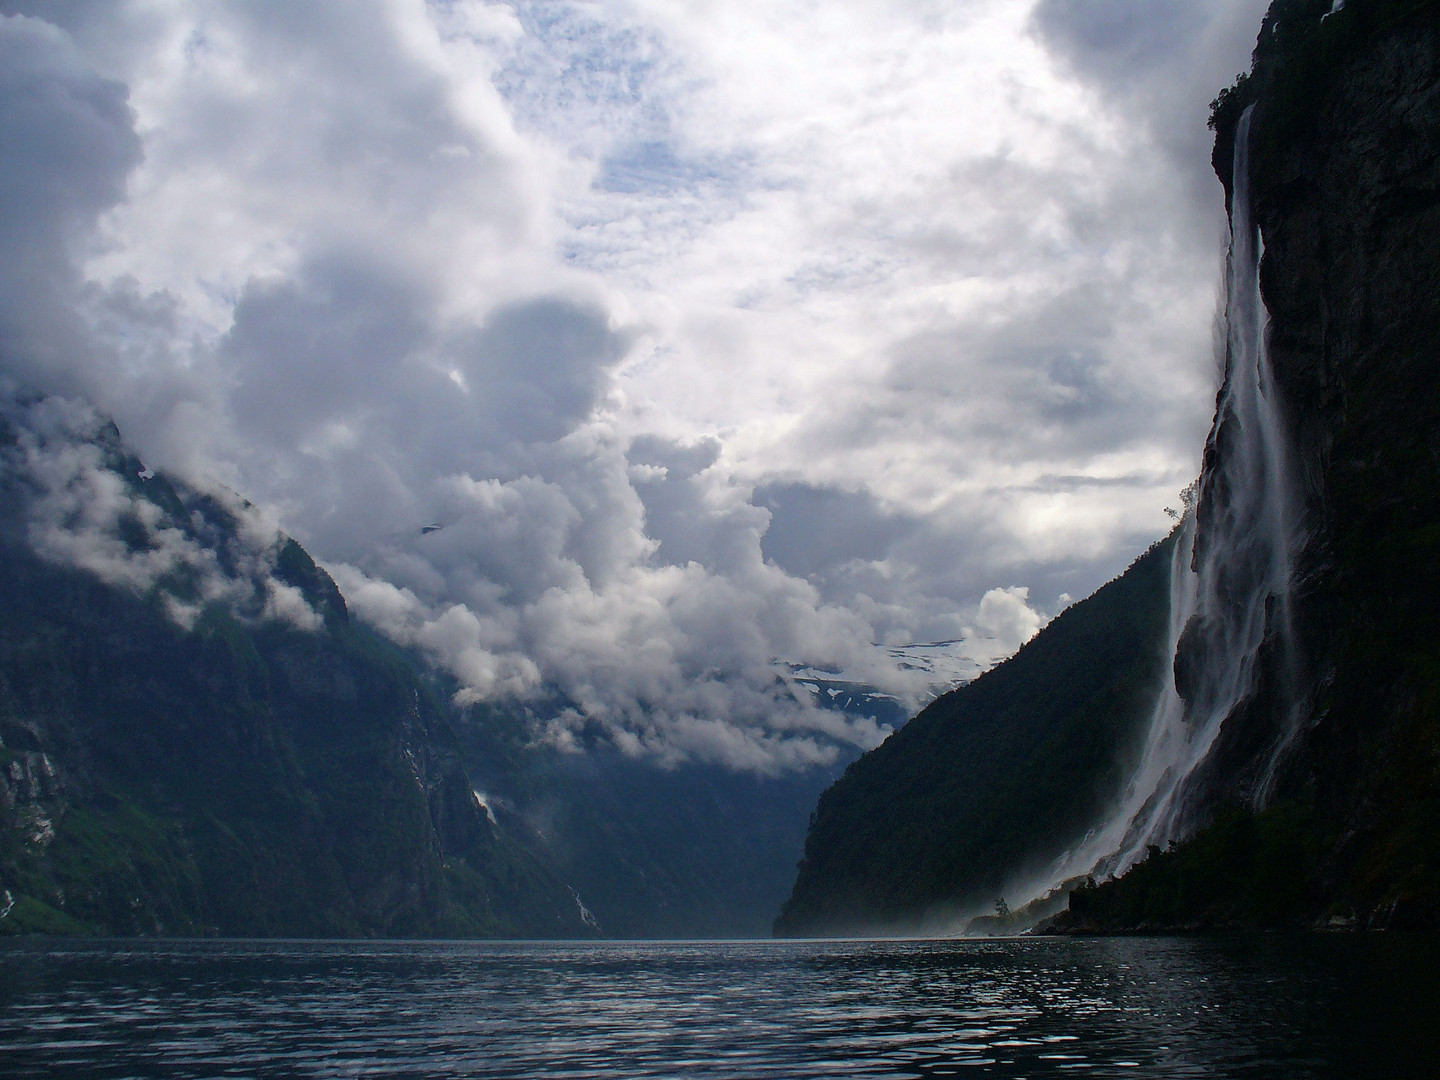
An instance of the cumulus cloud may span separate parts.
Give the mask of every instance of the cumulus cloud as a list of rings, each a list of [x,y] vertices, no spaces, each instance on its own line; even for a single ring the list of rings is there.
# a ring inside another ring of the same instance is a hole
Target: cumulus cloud
[[[1206,175],[1204,104],[1246,59],[1260,0],[1191,4],[996,0],[793,8],[750,0],[714,5],[523,0],[109,3],[1,1],[0,6],[0,364],[29,386],[93,401],[157,467],[246,494],[332,568],[356,615],[447,667],[468,699],[531,702],[543,737],[567,747],[600,737],[631,753],[773,772],[883,738],[876,723],[818,709],[781,677],[791,663],[853,673],[917,703],[931,688],[900,646],[944,640],[960,662],[982,666],[1022,643],[1067,596],[1088,593],[1168,527],[1162,509],[1193,474],[1211,405],[1210,320],[1219,250],[1219,189]],[[261,611],[303,623],[295,595],[252,596]],[[102,529],[140,512],[97,488]],[[146,568],[112,551],[94,564],[148,581]]]

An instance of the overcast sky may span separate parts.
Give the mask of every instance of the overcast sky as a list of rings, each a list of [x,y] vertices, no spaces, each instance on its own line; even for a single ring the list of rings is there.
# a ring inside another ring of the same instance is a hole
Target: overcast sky
[[[832,666],[918,696],[925,688],[873,643],[950,640],[981,663],[1011,651],[1057,610],[1110,578],[1170,526],[1163,510],[1195,475],[1217,383],[1212,339],[1224,224],[1205,123],[1209,99],[1247,65],[1265,0],[1041,0],[445,2],[414,0],[0,0],[0,363],[21,384],[86,399],[113,416],[149,465],[222,482],[259,504],[332,569],[357,615],[450,669],[471,701],[559,692],[573,705],[547,731],[562,745],[585,727],[632,751],[768,770],[827,758],[834,740],[870,746],[883,732],[776,698],[775,659]]]

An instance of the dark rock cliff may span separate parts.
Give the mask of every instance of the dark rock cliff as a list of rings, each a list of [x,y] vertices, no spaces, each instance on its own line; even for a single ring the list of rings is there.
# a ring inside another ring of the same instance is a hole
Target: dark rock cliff
[[[1215,100],[1216,164],[1234,220],[1242,220],[1231,185],[1236,133],[1248,107],[1250,210],[1263,240],[1259,287],[1269,314],[1268,349],[1287,465],[1289,580],[1279,590],[1233,595],[1237,578],[1223,579],[1209,603],[1240,608],[1261,597],[1264,632],[1234,699],[1226,698],[1214,742],[1182,784],[1175,843],[1116,880],[1081,886],[1053,928],[1105,930],[1327,925],[1393,927],[1440,926],[1440,2],[1421,0],[1274,0],[1261,28],[1251,71]],[[1076,787],[1115,780],[1119,750],[1107,769],[1073,755],[1051,756],[1015,741],[1055,704],[1048,687],[1080,685],[1047,650],[1064,616],[1007,665],[937,704],[853,768],[820,802],[793,897],[776,928],[806,933],[909,920],[948,900],[963,908],[1024,864],[1061,850],[1063,806],[1072,831],[1103,810],[1103,800],[1076,803]],[[1196,510],[1195,570],[1210,551],[1235,550],[1236,481],[1242,419],[1222,408],[1206,450]],[[1217,658],[1213,637],[1191,619],[1174,654],[1175,681],[1192,731],[1200,721],[1192,700]],[[1091,643],[1086,685],[1136,678],[1133,653],[1122,660]],[[1140,709],[1100,695],[1080,711],[1100,714],[1116,736],[1132,730]]]
[[[1313,925],[1316,921],[1381,927],[1440,924],[1440,5],[1430,1],[1354,0],[1332,14],[1329,1],[1276,0],[1263,22],[1252,71],[1215,103],[1216,171],[1229,188],[1235,124],[1243,107],[1254,104],[1250,152],[1253,213],[1264,243],[1259,282],[1270,317],[1269,347],[1297,490],[1299,538],[1294,560],[1292,664],[1264,663],[1255,690],[1226,721],[1195,784],[1212,825],[1189,843],[1153,857],[1124,880],[1082,893],[1071,905],[1091,926]]]
[[[1379,919],[1402,918],[1429,903],[1432,921],[1440,868],[1440,686],[1440,6],[1431,3],[1382,25],[1348,27],[1358,38],[1305,123],[1257,106],[1261,137],[1254,211],[1266,244],[1260,282],[1271,316],[1271,358],[1287,409],[1303,497],[1302,527],[1309,538],[1297,559],[1297,624],[1304,672],[1313,695],[1302,734],[1280,765],[1278,797],[1311,801],[1338,836],[1334,855],[1326,860],[1324,892]],[[1284,119],[1286,127],[1267,138],[1264,125]],[[1362,1],[1349,12],[1357,22],[1367,7]]]

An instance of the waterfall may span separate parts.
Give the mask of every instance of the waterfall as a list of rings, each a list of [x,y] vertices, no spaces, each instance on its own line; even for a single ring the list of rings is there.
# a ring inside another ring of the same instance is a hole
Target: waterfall
[[[1282,668],[1293,663],[1290,606],[1291,570],[1295,530],[1286,448],[1266,346],[1267,315],[1259,289],[1260,238],[1251,214],[1247,159],[1251,113],[1248,108],[1237,125],[1227,275],[1225,372],[1196,497],[1187,499],[1172,562],[1168,654],[1173,659],[1154,706],[1139,764],[1111,817],[1061,860],[1051,877],[1051,888],[1079,875],[1119,875],[1145,856],[1148,847],[1179,838],[1192,824],[1194,792],[1188,782],[1211,748],[1224,720],[1254,691],[1261,646],[1269,637],[1278,648]],[[1273,749],[1254,795],[1258,802],[1266,798],[1276,760],[1294,731],[1293,721],[1285,738]]]

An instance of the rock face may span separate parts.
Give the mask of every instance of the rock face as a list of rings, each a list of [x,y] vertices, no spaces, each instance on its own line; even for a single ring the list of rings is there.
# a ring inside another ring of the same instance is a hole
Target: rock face
[[[339,591],[296,542],[280,537],[257,549],[237,508],[147,473],[125,450],[113,428],[39,424],[45,402],[9,398],[0,417],[0,932],[133,933],[318,936],[589,936],[573,897],[560,881],[497,832],[472,793],[444,702],[401,652],[349,623]]]
[[[1257,52],[1255,212],[1265,244],[1260,283],[1271,317],[1270,355],[1289,425],[1301,492],[1304,542],[1296,558],[1295,626],[1307,698],[1300,734],[1277,764],[1276,799],[1311,804],[1337,840],[1316,884],[1324,897],[1383,920],[1429,904],[1434,919],[1440,834],[1440,5],[1363,3],[1320,22],[1295,24],[1293,44],[1274,33],[1275,9]],[[1246,741],[1239,731],[1218,748],[1217,778]],[[1286,73],[1328,59],[1320,87]]]
[[[1259,284],[1270,315],[1269,350],[1292,467],[1298,516],[1289,643],[1274,640],[1251,693],[1227,719],[1192,786],[1207,830],[1115,883],[1084,891],[1071,901],[1072,923],[1095,927],[1327,924],[1395,926],[1440,924],[1440,338],[1440,6],[1433,2],[1354,0],[1332,15],[1329,3],[1276,0],[1263,23],[1252,72],[1217,100],[1215,166],[1229,192],[1235,126],[1241,110],[1251,103],[1251,208],[1264,242]],[[1176,669],[1198,662],[1182,646]],[[1207,475],[1224,448],[1207,449]]]

